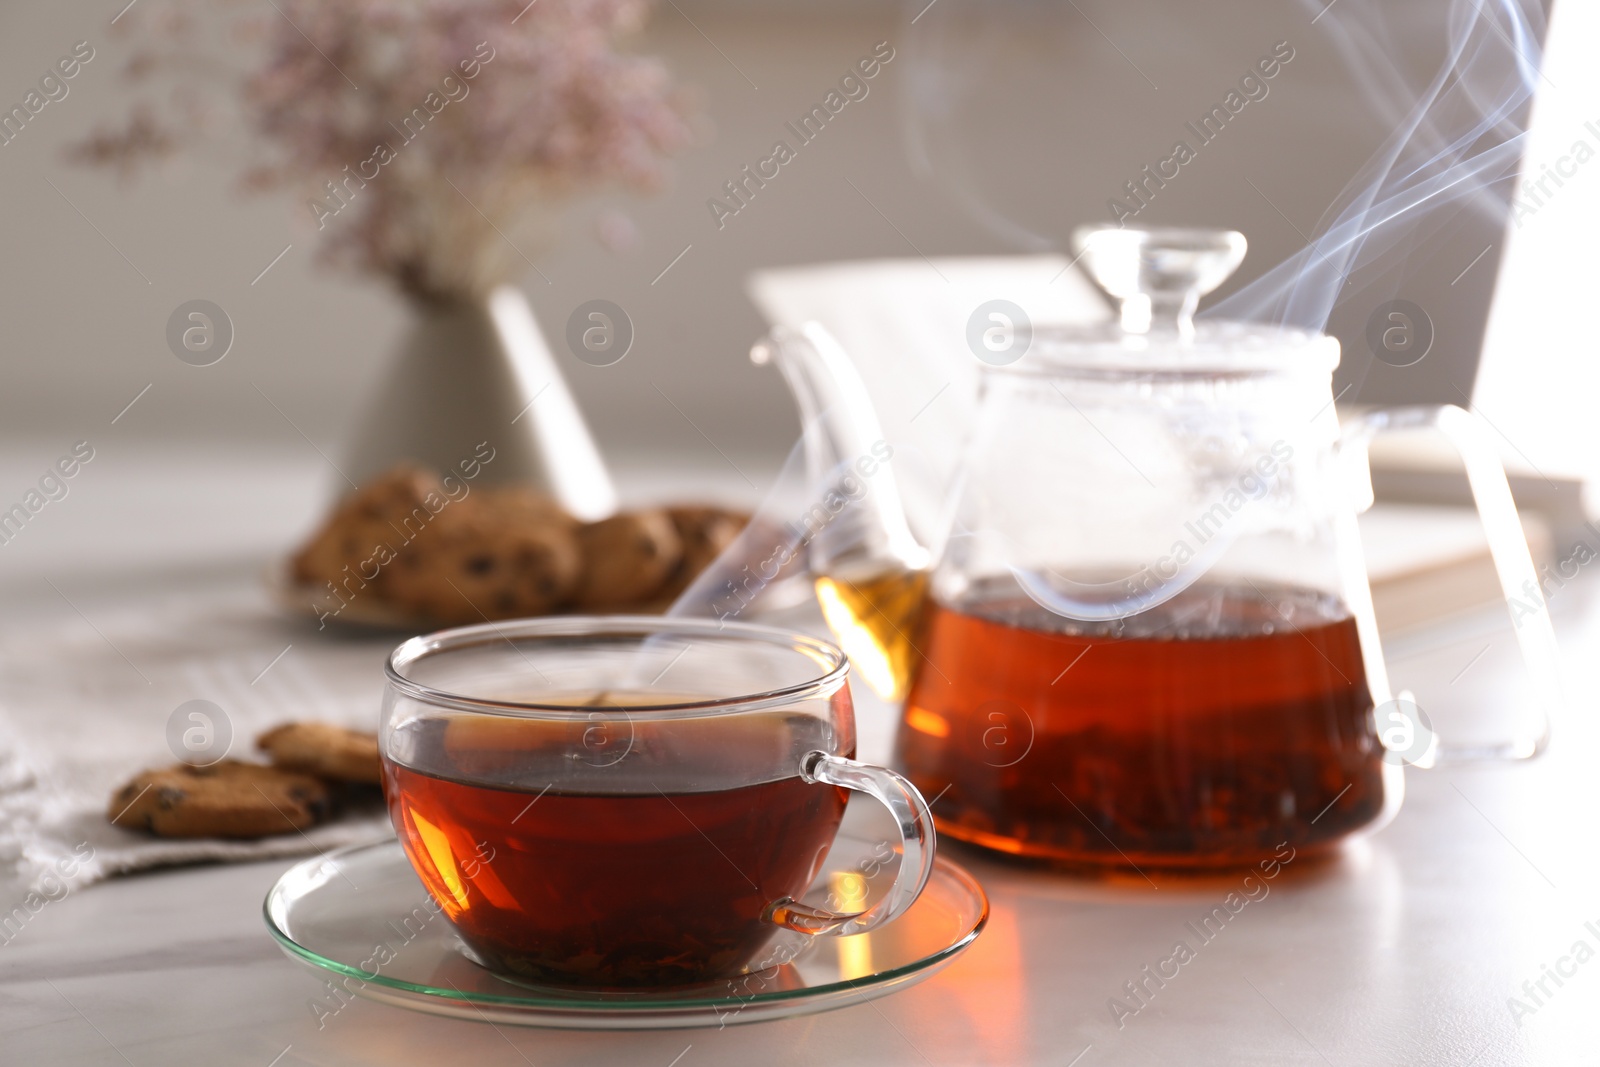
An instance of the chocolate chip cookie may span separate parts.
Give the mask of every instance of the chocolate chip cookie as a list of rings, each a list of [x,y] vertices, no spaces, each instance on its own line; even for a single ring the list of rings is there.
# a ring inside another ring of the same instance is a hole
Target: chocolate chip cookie
[[[673,573],[656,595],[659,601],[669,603],[685,590],[738,537],[750,520],[748,515],[719,507],[687,505],[668,507],[668,513],[683,544],[683,556]]]
[[[184,764],[143,772],[113,794],[106,817],[117,827],[147,831],[161,837],[186,838],[207,837],[250,839],[302,830],[324,820],[331,810],[329,787],[317,778],[302,773],[226,759],[202,768]]]
[[[278,768],[306,773],[341,782],[377,784],[382,781],[376,734],[358,731],[320,722],[287,723],[268,731],[257,738],[256,747],[267,753],[273,765]]]
[[[582,577],[575,596],[578,607],[591,610],[609,610],[641,604],[656,595],[683,558],[684,546],[670,515],[664,510],[649,509],[624,513],[578,528],[577,539],[582,556]]]
[[[450,503],[439,478],[430,472],[411,466],[398,466],[340,502],[332,515],[290,563],[295,580],[305,582],[353,583],[363,590],[369,581],[381,583],[383,567]]]
[[[438,515],[428,529],[392,563],[384,594],[403,610],[439,623],[470,622],[549,613],[567,601],[577,586],[580,570],[579,549],[571,521],[535,525],[525,522],[508,522],[495,499],[472,496]]]

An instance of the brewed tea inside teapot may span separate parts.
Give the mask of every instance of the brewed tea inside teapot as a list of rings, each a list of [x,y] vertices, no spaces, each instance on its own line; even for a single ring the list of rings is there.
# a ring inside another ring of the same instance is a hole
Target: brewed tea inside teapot
[[[981,400],[942,532],[927,545],[912,538],[889,478],[808,543],[822,610],[863,677],[884,695],[905,697],[895,753],[901,769],[931,798],[940,833],[1000,851],[1095,867],[1208,867],[1252,864],[1284,843],[1312,852],[1390,819],[1402,800],[1404,762],[1429,765],[1441,754],[1436,740],[1392,696],[1379,645],[1355,516],[1371,502],[1363,445],[1372,434],[1394,426],[1436,426],[1461,449],[1504,587],[1516,591],[1534,572],[1500,465],[1468,412],[1450,406],[1379,411],[1342,430],[1330,388],[1339,342],[1316,332],[1250,323],[1193,320],[1196,304],[1243,260],[1245,238],[1229,231],[1099,229],[1079,232],[1085,269],[1121,306],[1117,322],[1086,328],[1034,328],[1032,342],[1014,361],[985,367]],[[781,368],[803,410],[812,475],[822,480],[881,442],[871,407],[847,356],[819,325],[774,331],[753,354]],[[1541,700],[1538,726],[1479,756],[1525,758],[1543,747],[1543,714],[1557,699],[1553,636],[1544,615],[1517,630]]]

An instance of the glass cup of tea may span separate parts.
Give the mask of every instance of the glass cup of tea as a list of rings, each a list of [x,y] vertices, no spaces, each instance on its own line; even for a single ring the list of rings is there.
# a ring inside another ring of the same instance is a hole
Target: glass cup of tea
[[[764,626],[683,618],[569,616],[458,628],[407,640],[389,657],[380,738],[385,794],[393,826],[417,875],[476,961],[498,973],[544,985],[625,990],[724,980],[744,970],[780,931],[844,935],[870,930],[901,915],[920,894],[931,872],[935,840],[929,806],[906,778],[853,760],[856,738],[846,656],[830,643]],[[889,809],[900,832],[902,858],[896,881],[883,898],[862,911],[842,912],[801,902],[835,840],[850,790],[868,793]]]

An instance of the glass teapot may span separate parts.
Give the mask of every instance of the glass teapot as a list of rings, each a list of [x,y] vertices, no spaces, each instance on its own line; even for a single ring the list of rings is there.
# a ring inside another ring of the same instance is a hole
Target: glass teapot
[[[896,761],[934,804],[939,832],[1004,852],[1092,866],[1213,867],[1252,864],[1286,842],[1303,854],[1388,821],[1402,800],[1404,762],[1429,767],[1441,757],[1526,759],[1545,745],[1548,710],[1559,701],[1554,634],[1542,610],[1516,629],[1535,690],[1536,722],[1502,744],[1460,750],[1440,743],[1407,694],[1392,695],[1381,652],[1356,519],[1373,502],[1365,445],[1384,430],[1436,428],[1460,451],[1506,596],[1539,588],[1501,464],[1475,417],[1455,406],[1374,410],[1341,429],[1330,384],[1340,353],[1335,338],[1291,328],[1192,318],[1198,302],[1243,260],[1243,235],[1218,230],[1080,230],[1081,263],[1121,307],[1113,323],[1018,333],[1003,311],[995,324],[1006,344],[988,346],[979,410],[940,537],[923,545],[908,530],[872,406],[848,357],[818,324],[774,330],[751,354],[779,366],[802,408],[811,476],[854,501],[807,539],[821,607],[863,677],[884,695],[904,696]]]

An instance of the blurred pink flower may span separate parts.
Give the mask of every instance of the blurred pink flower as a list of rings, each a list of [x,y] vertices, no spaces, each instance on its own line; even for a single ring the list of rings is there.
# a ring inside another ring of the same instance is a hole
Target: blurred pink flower
[[[612,184],[648,191],[661,182],[667,157],[690,141],[688,106],[661,61],[619,50],[618,38],[639,27],[650,7],[649,0],[280,0],[229,20],[230,39],[206,45],[191,0],[145,1],[143,38],[125,72],[131,83],[178,78],[164,125],[139,103],[122,129],[98,131],[75,148],[76,158],[126,171],[138,162],[198,138],[208,99],[195,82],[210,77],[235,93],[249,147],[243,178],[247,187],[288,189],[302,196],[304,218],[322,231],[324,253],[333,260],[387,276],[415,295],[438,300],[470,295],[508,277],[523,265],[503,235],[564,196]],[[218,58],[216,47],[260,57],[242,76]]]

